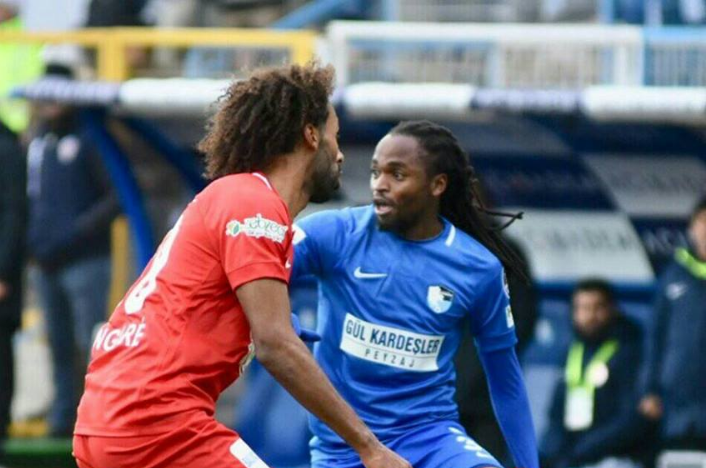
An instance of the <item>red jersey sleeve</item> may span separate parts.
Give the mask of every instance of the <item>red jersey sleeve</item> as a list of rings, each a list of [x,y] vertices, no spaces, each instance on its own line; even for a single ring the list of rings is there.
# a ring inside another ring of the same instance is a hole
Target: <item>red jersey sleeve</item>
[[[216,211],[216,223],[211,225],[217,240],[217,248],[224,271],[233,290],[244,284],[257,279],[272,278],[288,282],[290,273],[289,263],[292,235],[291,222],[284,202],[273,192],[266,188],[262,190],[243,190],[220,199],[225,203],[225,208]]]
[[[233,290],[246,283],[257,279],[266,278],[280,279],[287,282],[289,277],[289,272],[287,268],[287,249],[291,236],[291,227],[285,213],[268,203],[254,203],[251,210],[242,210],[240,215],[227,220],[222,230],[221,243],[222,263],[230,284]]]

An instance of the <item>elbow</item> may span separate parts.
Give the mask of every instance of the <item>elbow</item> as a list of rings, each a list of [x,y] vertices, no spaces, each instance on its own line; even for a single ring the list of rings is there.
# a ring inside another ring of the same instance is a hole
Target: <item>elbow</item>
[[[269,367],[271,363],[277,362],[281,360],[282,355],[287,353],[289,340],[285,333],[271,332],[263,334],[253,334],[253,340],[255,347],[255,355],[257,359],[265,368]]]

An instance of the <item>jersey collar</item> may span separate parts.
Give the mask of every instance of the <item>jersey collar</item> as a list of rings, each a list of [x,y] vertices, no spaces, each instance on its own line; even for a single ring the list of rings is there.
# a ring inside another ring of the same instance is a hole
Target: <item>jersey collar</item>
[[[252,175],[263,181],[267,187],[271,190],[273,190],[273,188],[271,184],[265,175],[260,172],[252,172],[251,175]]]

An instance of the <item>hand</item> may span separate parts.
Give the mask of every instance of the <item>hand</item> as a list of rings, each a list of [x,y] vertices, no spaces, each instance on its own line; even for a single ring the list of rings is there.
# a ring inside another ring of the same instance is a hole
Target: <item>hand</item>
[[[291,315],[292,328],[293,327],[295,331],[302,341],[309,342],[316,342],[321,340],[321,336],[314,331],[306,329],[301,327],[298,316],[293,313]]]
[[[639,404],[639,410],[642,415],[651,420],[657,420],[661,419],[663,412],[663,407],[661,399],[658,395],[651,394],[642,398]]]
[[[361,461],[366,468],[412,468],[411,464],[406,460],[389,449],[382,444],[378,442],[373,449],[360,453]]]
[[[10,286],[7,282],[0,281],[0,301],[4,300],[9,296],[10,292]]]

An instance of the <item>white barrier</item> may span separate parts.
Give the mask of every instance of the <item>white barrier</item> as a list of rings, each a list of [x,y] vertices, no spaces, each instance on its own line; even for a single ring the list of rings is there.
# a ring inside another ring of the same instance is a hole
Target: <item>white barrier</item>
[[[587,86],[604,84],[623,85],[640,85],[642,81],[643,61],[643,34],[640,28],[628,26],[610,26],[575,24],[549,25],[536,24],[416,23],[401,23],[334,21],[328,26],[327,35],[333,63],[336,67],[339,86],[365,81],[417,82],[441,81],[495,88],[509,87],[579,89]]]
[[[706,88],[637,87],[588,87],[582,91],[552,90],[494,89],[477,88],[470,85],[435,83],[403,84],[381,83],[360,83],[337,89],[334,95],[334,103],[341,105],[350,116],[361,119],[373,119],[427,118],[462,121],[474,119],[481,112],[495,112],[554,115],[583,115],[589,118],[606,122],[617,121],[663,123],[706,124]],[[214,109],[213,105],[229,84],[226,80],[186,79],[130,79],[122,84],[93,82],[41,81],[21,89],[15,94],[32,99],[47,99],[87,106],[92,105],[114,107],[127,112],[149,115],[178,115],[205,116]]]

